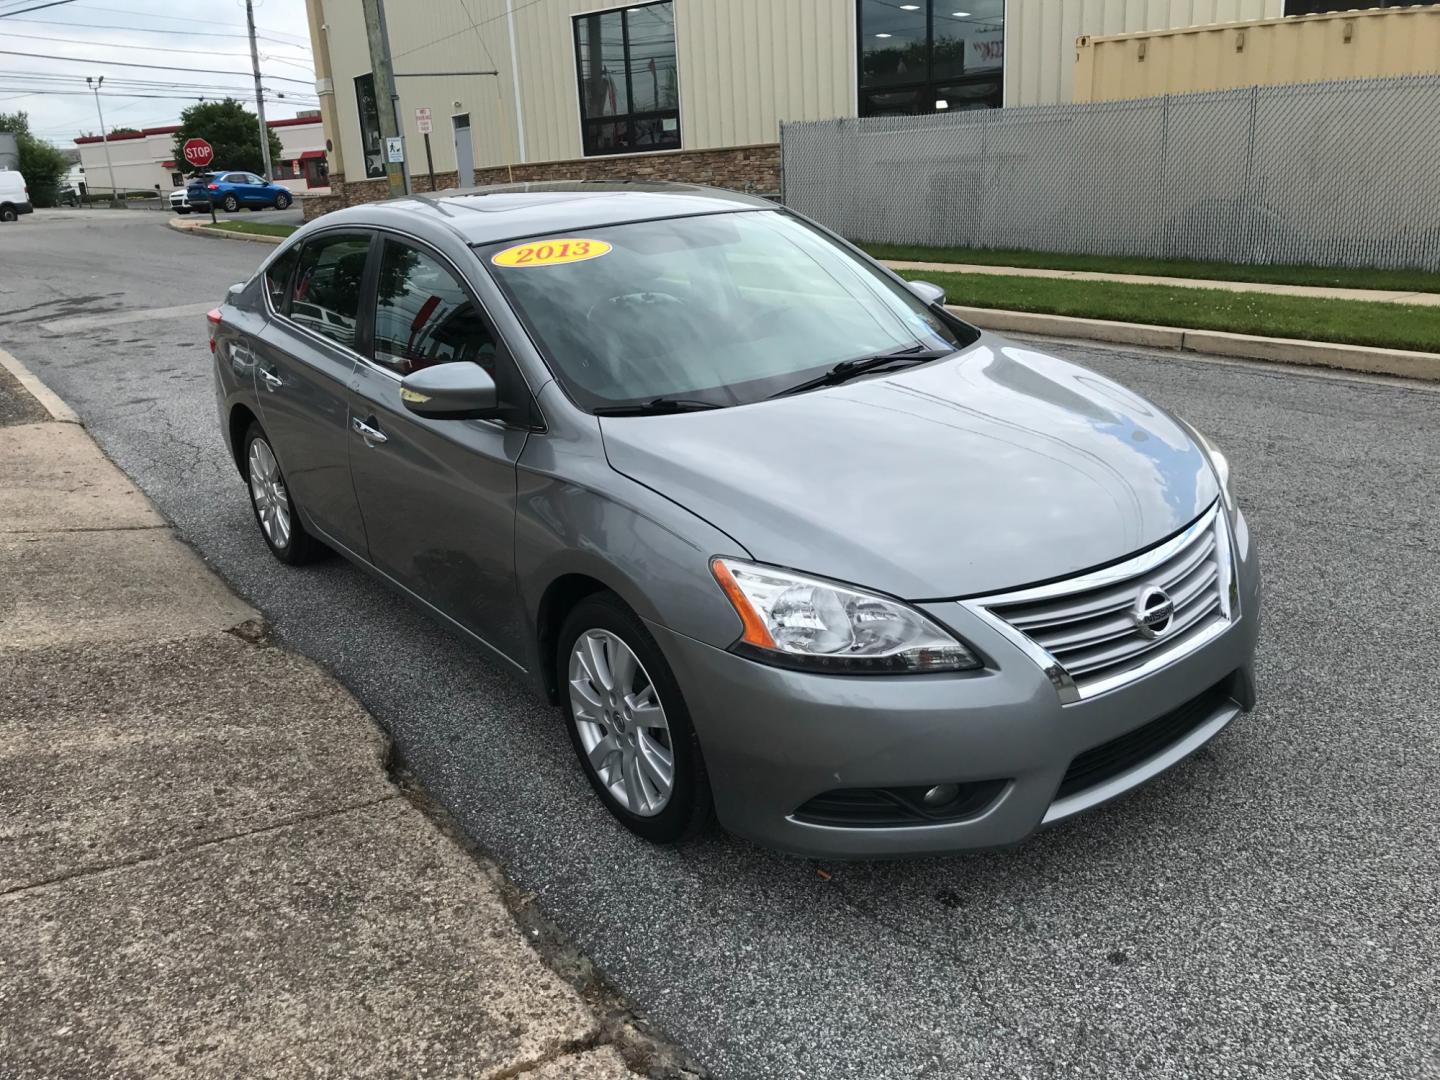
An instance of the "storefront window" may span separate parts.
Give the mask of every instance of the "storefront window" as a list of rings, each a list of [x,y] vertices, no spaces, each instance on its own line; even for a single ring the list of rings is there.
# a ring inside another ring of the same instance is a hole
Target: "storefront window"
[[[1284,12],[1285,16],[1295,16],[1363,9],[1373,9],[1411,6],[1418,0],[1286,0]]]
[[[677,148],[681,147],[673,1],[664,1],[574,17],[574,28],[584,152],[587,156]]]
[[[355,77],[355,84],[362,146],[367,179],[386,176],[378,107],[375,94],[373,73]]]
[[[860,115],[918,114],[939,111],[999,107],[1003,101],[1004,32],[1004,0],[858,0],[860,53]]]

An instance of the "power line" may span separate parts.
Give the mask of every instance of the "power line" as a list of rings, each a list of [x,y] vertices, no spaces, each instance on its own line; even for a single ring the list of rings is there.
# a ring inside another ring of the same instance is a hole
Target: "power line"
[[[188,23],[194,22],[193,18],[188,18],[159,15],[152,12],[137,11],[132,9],[120,9],[85,3],[79,3],[80,8],[120,14],[128,14],[165,21]],[[284,38],[290,38],[309,46],[308,39],[269,28],[265,28],[271,33]],[[238,24],[220,24],[225,25],[238,26]]]
[[[131,43],[118,43],[97,41],[92,39],[78,39],[15,33],[9,33],[6,37],[52,42],[81,44],[116,49],[136,49],[195,55],[203,55],[242,59],[246,59],[248,54],[207,50],[179,49],[166,46],[148,46]],[[296,63],[281,57],[274,57],[281,62]]]
[[[510,11],[471,23],[470,29],[476,31],[482,26],[508,16],[512,16],[523,10],[540,2],[540,0],[529,0]],[[450,33],[410,49],[393,54],[392,60],[422,50],[440,42],[452,39],[455,35]]]
[[[78,23],[41,19],[14,19],[18,23],[72,28],[121,30],[130,32],[187,37],[221,37],[248,40],[248,35],[243,33],[208,32],[147,27],[128,26],[118,24]],[[308,53],[311,47],[285,41],[262,34],[256,34],[259,39],[288,48],[303,49]]]
[[[0,13],[0,18],[2,18],[70,3],[74,2],[74,0],[49,0],[49,2],[40,4],[26,8],[14,9]]]
[[[168,65],[159,65],[129,62],[100,60],[94,58],[32,53],[0,49],[0,55],[9,55],[58,60],[91,65],[130,67],[169,71],[189,71],[199,74],[219,74],[246,77],[248,73],[222,69],[186,68]],[[266,75],[266,79],[295,83],[301,85],[313,86],[313,81],[281,76]]]
[[[106,89],[169,90],[190,90],[208,93],[242,93],[249,88],[240,88],[227,84],[190,82],[175,80],[157,80],[114,78],[107,81]],[[0,77],[8,81],[45,84],[78,85],[79,76],[69,75],[51,75],[22,71],[0,70]],[[267,95],[285,94],[286,100],[307,98],[317,100],[314,96],[296,92],[275,91],[267,87],[265,91]]]

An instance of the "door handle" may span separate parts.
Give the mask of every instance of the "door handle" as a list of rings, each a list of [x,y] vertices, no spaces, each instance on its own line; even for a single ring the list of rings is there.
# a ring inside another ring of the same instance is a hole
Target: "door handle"
[[[379,429],[356,417],[352,417],[352,429],[362,436],[368,445],[380,444],[388,441],[388,437]]]
[[[284,381],[270,369],[260,368],[259,373],[268,390],[272,392],[278,389],[284,385]]]

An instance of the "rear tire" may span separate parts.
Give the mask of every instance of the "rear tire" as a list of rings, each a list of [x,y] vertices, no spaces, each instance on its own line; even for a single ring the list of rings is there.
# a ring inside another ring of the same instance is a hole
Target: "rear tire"
[[[15,222],[18,218],[18,214],[14,207],[7,205],[0,208],[0,222]]]
[[[708,826],[713,812],[710,786],[701,751],[680,687],[657,644],[640,619],[614,593],[602,592],[583,599],[567,616],[559,634],[557,660],[560,694],[572,743],[589,782],[608,810],[632,832],[656,844],[674,844],[697,836]]]
[[[303,565],[324,556],[329,550],[308,534],[298,513],[267,436],[258,423],[251,423],[242,441],[241,458],[243,475],[250,493],[252,510],[265,542],[277,559],[288,565]]]

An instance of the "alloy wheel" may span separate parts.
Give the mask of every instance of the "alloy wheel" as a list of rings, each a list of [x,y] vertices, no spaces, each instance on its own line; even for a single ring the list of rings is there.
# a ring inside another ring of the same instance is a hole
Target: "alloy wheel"
[[[264,439],[258,438],[251,442],[248,457],[249,484],[257,515],[266,536],[276,548],[283,549],[289,544],[292,531],[288,493],[279,466],[270,447]]]
[[[614,801],[637,816],[651,817],[660,813],[671,799],[675,778],[673,743],[664,708],[654,683],[637,656],[621,638],[605,629],[582,632],[572,648],[569,663],[569,691],[573,720],[588,760]]]

